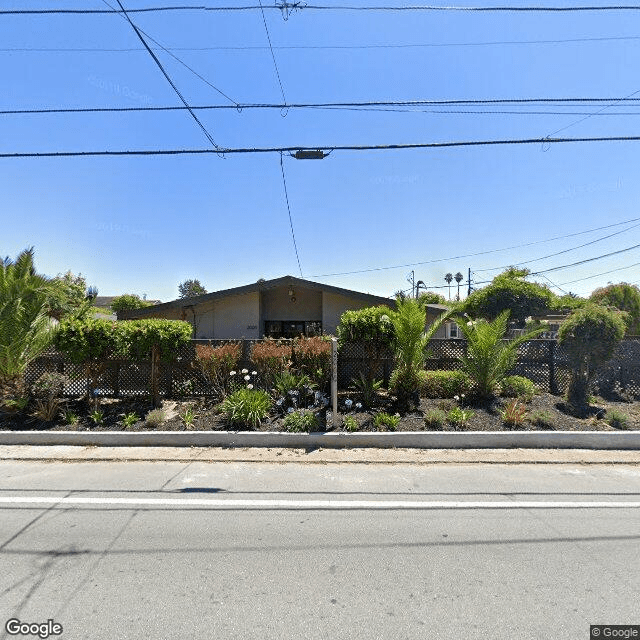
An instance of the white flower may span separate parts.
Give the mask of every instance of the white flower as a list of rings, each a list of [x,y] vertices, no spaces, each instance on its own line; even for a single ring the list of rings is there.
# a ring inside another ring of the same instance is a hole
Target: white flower
[[[454,398],[456,401],[460,401],[458,400],[460,399],[458,395],[455,395]]]
[[[288,414],[290,414],[294,412],[294,408],[293,407],[289,407],[287,411]]]
[[[346,401],[345,399],[345,405],[349,410],[353,404],[353,401],[351,399],[347,399]]]
[[[247,374],[248,372],[248,370],[247,369],[243,369],[242,372],[242,374]]]
[[[245,375],[244,378],[245,381],[249,381],[251,379],[249,375]]]
[[[362,404],[358,402],[358,403],[355,404],[355,409],[358,410],[362,409]]]
[[[255,376],[257,375],[257,371],[253,371],[252,370],[251,375]]]
[[[253,385],[252,384],[248,384],[247,387],[247,389],[253,389]]]
[[[231,376],[235,376],[236,375],[236,371],[232,370],[229,375]]]

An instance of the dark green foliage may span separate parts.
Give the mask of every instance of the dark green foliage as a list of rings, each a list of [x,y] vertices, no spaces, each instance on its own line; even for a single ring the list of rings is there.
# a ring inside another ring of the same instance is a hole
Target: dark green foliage
[[[447,416],[446,412],[441,409],[431,409],[425,413],[424,418],[424,422],[426,427],[430,429],[439,430],[443,428],[447,421]]]
[[[198,279],[188,279],[178,285],[179,295],[180,298],[190,298],[208,293],[204,286],[203,287]]]
[[[285,431],[294,432],[309,432],[317,430],[319,423],[316,415],[312,411],[304,410],[291,412],[283,419],[283,427]]]
[[[522,398],[529,402],[536,393],[537,389],[535,383],[523,376],[509,376],[504,378],[500,384],[500,393],[503,397]]]
[[[368,408],[372,407],[375,403],[377,393],[382,386],[382,380],[375,380],[369,381],[361,371],[358,378],[352,378],[352,387],[359,392],[363,407]]]
[[[111,304],[111,309],[115,312],[138,309],[152,306],[151,303],[142,299],[136,294],[124,294],[115,298],[114,298]]]
[[[437,304],[446,305],[447,303],[446,298],[442,295],[431,291],[427,291],[419,294],[418,298],[418,302],[423,305],[432,304]]]
[[[569,359],[571,374],[567,395],[567,402],[578,411],[588,406],[589,389],[597,371],[611,356],[626,331],[626,324],[621,314],[596,305],[591,304],[574,312],[561,326],[559,332],[559,344],[566,349]]]
[[[438,371],[426,371],[420,390],[420,396],[430,398],[454,398],[455,396],[466,395],[471,390],[472,382],[469,376],[464,371],[450,370],[440,370]]]
[[[93,300],[97,294],[97,290],[93,287],[87,287],[86,280],[81,274],[76,276],[70,270],[63,275],[59,275],[50,282],[50,290],[47,301],[48,314],[60,321],[65,317],[71,317],[80,318],[85,317],[91,312]]]
[[[613,284],[595,290],[590,296],[589,301],[602,306],[611,307],[615,308],[628,314],[628,333],[632,335],[636,335],[640,333],[640,290],[636,285],[632,285],[625,283]]]
[[[524,326],[524,322],[527,317],[542,315],[552,309],[556,297],[546,286],[524,280],[529,270],[512,268],[495,277],[491,284],[475,291],[462,303],[461,310],[474,318],[484,318],[492,321],[505,311],[509,309],[511,320],[517,322],[519,326]]]
[[[271,408],[272,401],[270,396],[266,391],[245,388],[241,388],[227,397],[221,405],[221,410],[226,416],[230,424],[252,428],[256,428],[260,426],[262,420],[267,417]]]

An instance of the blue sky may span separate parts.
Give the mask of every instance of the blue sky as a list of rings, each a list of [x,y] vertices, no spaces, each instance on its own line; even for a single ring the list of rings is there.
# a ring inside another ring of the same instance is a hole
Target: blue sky
[[[287,103],[563,97],[613,98],[599,105],[464,107],[423,107],[412,112],[321,109],[197,111],[200,119],[220,147],[333,146],[524,138],[640,135],[640,105],[614,103],[615,97],[640,97],[640,12],[574,13],[355,12],[302,10],[283,20],[279,11],[264,11]],[[359,152],[337,151],[321,161],[282,158],[303,277],[384,296],[408,287],[408,272],[432,287],[445,285],[444,273],[471,270],[476,283],[490,279],[502,267],[518,263],[539,272],[640,245],[640,219],[606,229],[595,229],[640,218],[639,142],[590,143]],[[24,247],[35,246],[37,270],[52,275],[70,270],[82,274],[105,296],[131,292],[167,301],[178,297],[177,283],[195,277],[210,291],[289,274],[300,276],[285,201],[279,154],[216,156],[0,159],[3,220],[0,254],[14,256]],[[0,110],[69,107],[177,106],[181,102],[121,15],[0,16]],[[132,21],[237,103],[279,103],[283,102],[260,11],[184,12],[132,14]],[[0,153],[56,151],[208,148],[212,146],[186,111],[129,113],[0,115]],[[584,296],[610,281],[640,282],[640,249],[545,274],[556,285]],[[160,49],[155,51],[171,78],[191,105],[233,104]],[[189,3],[184,0],[122,0],[126,9]],[[58,1],[56,7],[105,9],[102,0]],[[3,9],[52,8],[52,2],[4,3]],[[543,114],[459,113],[479,110],[555,112]],[[208,6],[245,6],[254,2],[208,0]],[[376,5],[390,2],[353,0],[323,4]]]

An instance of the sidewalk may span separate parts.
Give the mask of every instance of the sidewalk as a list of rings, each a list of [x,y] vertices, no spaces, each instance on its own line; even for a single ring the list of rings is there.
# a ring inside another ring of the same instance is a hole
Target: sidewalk
[[[140,461],[166,461],[239,462],[337,464],[341,463],[382,464],[471,464],[475,463],[492,464],[623,464],[640,465],[640,450],[538,449],[386,449],[360,448],[341,449],[241,448],[199,447],[110,447],[2,445],[0,449],[0,460],[42,461],[55,462]]]

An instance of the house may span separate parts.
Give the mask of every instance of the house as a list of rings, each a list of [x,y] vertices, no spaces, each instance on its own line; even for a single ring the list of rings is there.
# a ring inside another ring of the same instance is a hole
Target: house
[[[263,280],[247,285],[214,292],[186,299],[180,299],[146,308],[119,312],[118,320],[149,318],[161,318],[183,320],[192,323],[194,339],[259,339],[264,337],[289,338],[301,335],[311,336],[325,334],[335,334],[341,316],[345,311],[380,305],[396,306],[393,299],[360,292],[289,276],[274,279]],[[445,308],[440,305],[429,305],[428,322],[433,321]]]

